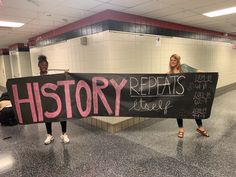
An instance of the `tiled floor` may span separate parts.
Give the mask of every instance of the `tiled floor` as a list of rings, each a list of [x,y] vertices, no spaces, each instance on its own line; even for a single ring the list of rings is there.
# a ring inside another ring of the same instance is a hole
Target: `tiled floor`
[[[62,144],[59,139],[60,133],[60,124],[56,123],[53,124],[53,133],[56,138],[53,144],[47,146],[43,145],[46,131],[44,124],[39,124],[23,126],[5,127],[0,127],[0,176],[13,177],[28,177],[32,176],[37,177],[66,176],[70,177],[77,176],[90,177],[94,176],[103,177],[120,177],[124,176],[131,177],[137,177],[141,176],[150,177],[162,176],[166,177],[171,176],[184,176],[188,177],[193,176],[201,176],[236,177],[236,91],[231,91],[215,99],[212,111],[212,115],[210,119],[203,121],[211,136],[207,138],[202,137],[195,131],[196,125],[194,120],[185,120],[185,138],[181,140],[177,138],[177,129],[176,120],[172,119],[153,119],[142,123],[119,133],[111,134],[88,126],[79,120],[73,120],[68,123],[68,132],[71,142],[67,145]]]

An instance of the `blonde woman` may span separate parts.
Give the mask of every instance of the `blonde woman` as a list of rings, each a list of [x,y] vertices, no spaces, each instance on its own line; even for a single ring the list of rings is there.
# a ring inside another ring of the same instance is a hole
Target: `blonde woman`
[[[171,55],[169,63],[169,74],[174,74],[190,72],[200,72],[200,70],[198,70],[189,66],[185,64],[181,64],[180,59],[181,61],[181,57],[179,55],[175,54],[174,54],[172,55]],[[206,137],[209,137],[209,135],[205,129],[203,128],[202,121],[201,119],[195,119],[197,126],[198,126],[197,131],[198,132],[202,135]],[[179,138],[183,138],[184,137],[184,133],[183,120],[182,118],[177,118],[177,122],[179,129],[178,136]]]

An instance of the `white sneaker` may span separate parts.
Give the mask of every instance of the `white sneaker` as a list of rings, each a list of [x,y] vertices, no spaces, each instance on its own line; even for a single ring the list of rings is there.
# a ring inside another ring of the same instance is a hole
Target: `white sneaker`
[[[45,145],[47,145],[51,143],[52,141],[53,143],[54,137],[52,135],[48,134],[46,140],[44,142]]]
[[[62,141],[62,142],[67,143],[69,143],[70,140],[69,139],[67,135],[68,134],[64,134],[60,136],[60,137]]]

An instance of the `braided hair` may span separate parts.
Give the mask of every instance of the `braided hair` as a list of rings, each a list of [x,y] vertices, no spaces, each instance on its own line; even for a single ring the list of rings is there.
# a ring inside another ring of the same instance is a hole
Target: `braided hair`
[[[40,55],[38,58],[38,65],[41,63],[45,62],[48,63],[47,58],[45,55]]]

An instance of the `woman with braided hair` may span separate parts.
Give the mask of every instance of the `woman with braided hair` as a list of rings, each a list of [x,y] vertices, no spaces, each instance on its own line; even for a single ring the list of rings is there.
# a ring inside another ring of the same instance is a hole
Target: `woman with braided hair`
[[[40,71],[40,75],[47,75],[48,73],[48,62],[46,56],[42,55],[41,54],[38,58],[38,66]],[[52,135],[52,122],[45,122],[45,124],[47,132],[47,136],[45,141],[44,142],[45,145],[47,145],[51,143],[52,141],[53,143],[54,137]],[[69,143],[69,139],[67,133],[66,135],[67,127],[67,122],[65,121],[61,121],[60,124],[61,124],[62,134],[60,137],[62,141],[62,142],[67,143]]]

